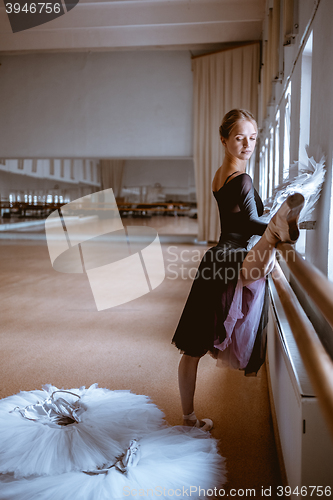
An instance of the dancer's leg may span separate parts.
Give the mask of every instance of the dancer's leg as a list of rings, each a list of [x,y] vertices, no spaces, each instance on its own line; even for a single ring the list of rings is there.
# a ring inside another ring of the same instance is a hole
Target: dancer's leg
[[[264,234],[253,248],[248,253],[243,262],[241,273],[243,284],[244,286],[253,282],[267,275],[273,269],[275,262],[275,255],[276,251],[275,247],[268,242]]]
[[[196,383],[197,369],[200,357],[194,357],[184,354],[183,354],[179,364],[178,373],[179,388],[183,413],[183,415],[187,415],[191,414],[194,410],[194,396]],[[185,420],[184,418],[183,425],[194,425],[196,421]]]
[[[244,285],[249,284],[265,276],[271,271],[274,266],[275,260],[275,246],[280,241],[295,243],[299,236],[298,221],[299,215],[304,204],[304,199],[303,195],[299,193],[291,194],[270,221],[263,235],[258,242],[248,253],[243,263],[241,274]]]

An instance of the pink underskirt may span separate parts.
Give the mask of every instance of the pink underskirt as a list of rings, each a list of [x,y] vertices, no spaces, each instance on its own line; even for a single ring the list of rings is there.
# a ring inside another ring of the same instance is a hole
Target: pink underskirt
[[[243,286],[241,277],[239,277],[227,318],[224,323],[226,331],[226,339],[221,344],[217,338],[214,343],[215,348],[219,349],[218,358],[218,364],[224,366],[228,366],[235,369],[244,369],[248,363],[252,352],[258,329],[264,301],[265,287],[265,278],[262,278],[248,285]]]

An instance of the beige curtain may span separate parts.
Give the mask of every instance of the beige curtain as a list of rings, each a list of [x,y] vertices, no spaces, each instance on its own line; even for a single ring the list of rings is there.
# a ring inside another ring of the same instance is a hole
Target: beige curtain
[[[216,202],[212,194],[211,184],[216,170],[221,166],[223,159],[223,150],[219,136],[219,127],[224,114],[234,108],[241,108],[249,110],[257,117],[260,50],[259,43],[249,45],[228,50],[218,53],[200,57],[193,59],[194,85],[194,161],[198,210],[198,241],[218,241],[220,233],[220,226]],[[249,171],[253,170],[253,165],[249,165]]]
[[[125,160],[100,160],[101,184],[102,190],[112,188],[114,193],[115,198],[118,198],[121,194],[123,179],[123,175]]]

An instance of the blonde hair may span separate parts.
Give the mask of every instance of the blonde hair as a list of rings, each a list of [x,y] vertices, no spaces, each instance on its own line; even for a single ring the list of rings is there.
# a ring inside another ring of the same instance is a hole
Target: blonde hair
[[[257,130],[257,124],[255,119],[253,115],[249,111],[241,109],[233,109],[225,115],[219,128],[220,138],[228,139],[233,128],[239,120],[246,120],[252,122]]]

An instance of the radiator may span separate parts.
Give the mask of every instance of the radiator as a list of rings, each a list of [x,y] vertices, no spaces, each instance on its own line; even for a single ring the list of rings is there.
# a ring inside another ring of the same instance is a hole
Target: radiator
[[[296,344],[283,311],[283,309],[271,278],[269,278],[270,296],[270,304],[268,330],[267,369],[271,389],[270,394],[273,419],[276,423],[275,431],[283,461],[287,483],[295,493],[288,498],[295,499],[303,498],[300,493],[302,486],[306,486],[309,495],[305,498],[333,497],[333,441],[323,417],[316,397],[307,375]],[[322,486],[323,494],[318,490],[309,489],[310,486]],[[325,495],[326,486],[331,486],[331,495]],[[297,495],[297,485],[299,494]]]

